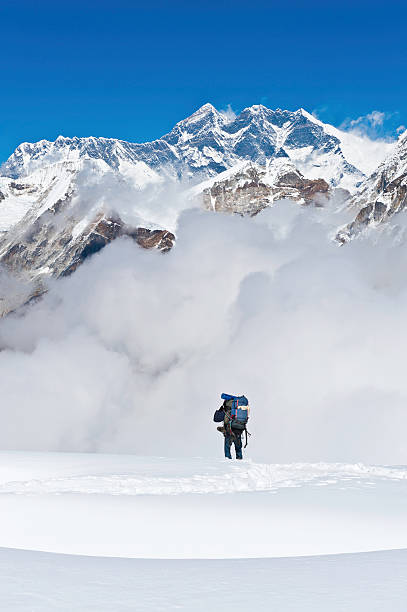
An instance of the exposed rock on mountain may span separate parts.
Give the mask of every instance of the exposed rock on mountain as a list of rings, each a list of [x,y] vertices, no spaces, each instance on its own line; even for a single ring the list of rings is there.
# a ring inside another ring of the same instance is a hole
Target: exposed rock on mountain
[[[171,249],[175,238],[173,234],[165,230],[152,230],[145,228],[133,228],[126,225],[119,217],[109,218],[100,214],[88,224],[81,228],[74,217],[63,218],[63,225],[58,217],[58,206],[53,210],[48,210],[35,220],[27,232],[13,232],[14,236],[9,236],[0,243],[0,256],[2,263],[6,265],[7,269],[32,280],[39,279],[44,275],[63,276],[68,274],[75,270],[86,258],[99,251],[105,246],[117,238],[127,236],[133,239],[143,248],[156,248],[161,251],[165,252]],[[54,219],[50,218],[53,214]]]
[[[351,199],[348,205],[349,209],[355,211],[355,219],[339,231],[336,239],[342,243],[349,241],[366,228],[380,224],[386,221],[396,214],[404,210],[407,206],[407,130],[399,139],[396,149],[362,185],[359,192]]]
[[[51,275],[56,277],[70,275],[86,259],[99,251],[115,239],[126,236],[136,241],[139,246],[146,249],[156,249],[164,253],[172,248],[175,238],[173,234],[165,230],[155,230],[139,227],[135,228],[127,225],[118,217],[110,218],[100,215],[84,227],[79,229],[74,217],[65,219],[62,226],[58,217],[58,206],[42,214],[47,218],[38,217],[26,233],[14,232],[9,240],[5,239],[0,243],[0,258],[7,271],[12,273],[16,279],[20,278],[26,282],[26,289],[21,289],[19,295],[21,299],[0,299],[0,317],[19,305],[41,295],[45,290],[44,280]],[[49,219],[54,214],[54,220]]]
[[[329,193],[329,184],[323,179],[308,180],[304,178],[300,172],[290,163],[281,158],[266,166],[262,167],[258,165],[249,164],[232,173],[229,171],[220,176],[210,187],[206,187],[203,192],[203,199],[205,208],[219,212],[229,212],[254,215],[277,200],[288,199],[305,204],[313,203],[322,206]]]
[[[157,249],[164,253],[169,251],[173,246],[175,239],[174,234],[165,230],[152,230],[145,228],[132,228],[123,223],[119,217],[115,218],[108,218],[102,217],[86,228],[86,230],[82,236],[80,241],[74,241],[72,249],[67,251],[65,257],[62,261],[58,261],[58,266],[69,264],[66,268],[62,269],[60,275],[65,276],[70,274],[88,257],[99,251],[105,246],[117,238],[126,236],[135,240],[140,247],[147,249]]]

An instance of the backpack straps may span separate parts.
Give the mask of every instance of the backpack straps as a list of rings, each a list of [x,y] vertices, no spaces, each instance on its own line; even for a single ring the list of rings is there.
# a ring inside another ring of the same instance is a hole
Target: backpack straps
[[[231,425],[232,419],[231,414],[231,410],[226,409],[224,415],[224,425],[226,433],[234,439],[234,435],[232,431]]]
[[[248,444],[248,435],[250,438],[251,434],[252,433],[249,433],[246,426],[245,425],[245,430],[244,428],[245,434],[245,444],[244,448],[246,448]]]

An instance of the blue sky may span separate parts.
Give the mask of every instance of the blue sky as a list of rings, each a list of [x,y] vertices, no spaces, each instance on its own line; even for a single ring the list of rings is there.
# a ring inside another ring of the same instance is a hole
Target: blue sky
[[[395,0],[384,2],[347,1],[232,1],[202,2],[160,1],[140,2],[136,0],[51,2],[47,0],[0,0],[0,161],[6,159],[20,142],[55,138],[60,134],[68,136],[107,136],[142,142],[156,138],[170,130],[174,124],[208,100],[221,110],[229,104],[237,111],[256,103],[295,110],[300,106],[337,125],[377,110],[387,114],[382,131],[388,132],[402,124],[407,125],[407,45],[406,40],[407,2]]]

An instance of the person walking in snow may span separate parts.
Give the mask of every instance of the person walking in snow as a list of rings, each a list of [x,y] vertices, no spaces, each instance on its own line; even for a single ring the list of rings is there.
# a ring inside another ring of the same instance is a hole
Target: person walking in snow
[[[249,409],[247,399],[243,396],[239,397],[222,394],[223,403],[221,407],[215,411],[214,418],[215,422],[223,422],[223,426],[218,426],[217,430],[221,432],[224,436],[224,452],[227,459],[232,459],[231,452],[231,447],[234,443],[236,455],[236,459],[242,460],[243,456],[242,449],[242,432],[246,431],[246,441],[245,448],[247,445],[247,437],[248,433],[246,427]],[[244,407],[239,408],[239,400],[242,401],[244,397],[245,403]]]

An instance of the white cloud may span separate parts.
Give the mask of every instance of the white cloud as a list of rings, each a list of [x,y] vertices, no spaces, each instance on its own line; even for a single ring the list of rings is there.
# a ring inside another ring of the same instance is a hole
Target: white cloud
[[[235,120],[237,116],[236,112],[233,110],[230,104],[228,104],[226,108],[227,109],[224,109],[220,110],[220,112],[225,118],[228,122],[231,122]]]
[[[378,126],[382,126],[385,118],[386,118],[386,113],[379,111],[375,110],[365,116],[362,116],[355,120],[352,120],[350,123],[351,126],[363,125],[367,124],[374,127]]]
[[[341,125],[340,129],[350,132],[362,137],[367,137],[372,140],[395,140],[396,128],[393,124],[398,113],[391,113],[374,110],[369,113],[354,119],[347,118]]]
[[[0,321],[0,420],[0,448],[133,452],[138,454],[179,455],[222,455],[222,442],[211,419],[222,391],[248,395],[252,404],[250,455],[255,459],[272,461],[317,460],[405,463],[407,383],[404,370],[404,347],[407,343],[405,313],[407,308],[406,249],[393,248],[383,239],[377,246],[360,240],[339,249],[326,238],[330,228],[339,223],[324,210],[304,209],[287,200],[252,219],[192,211],[181,213],[176,247],[167,255],[140,249],[129,239],[118,240],[85,263],[73,276],[52,283],[49,294],[24,313]]]

